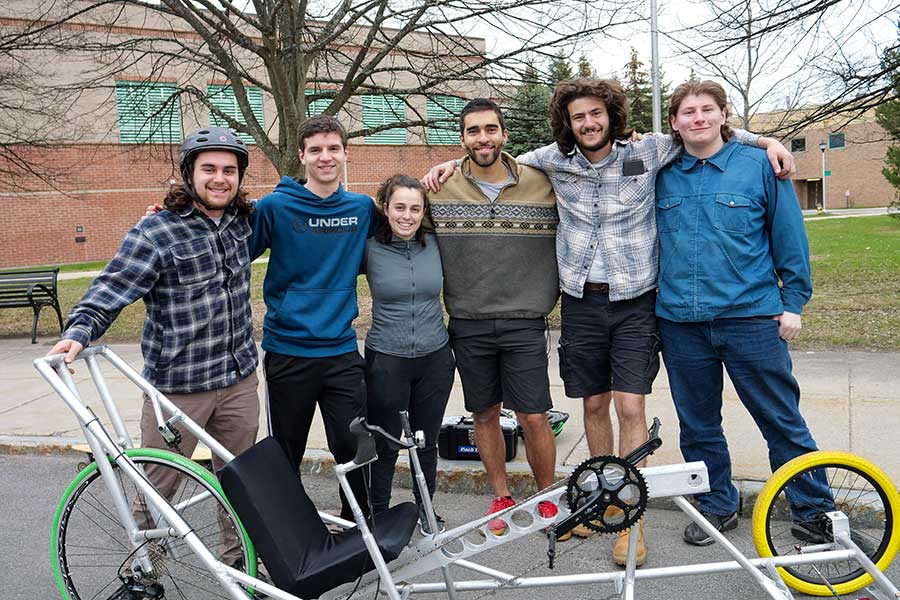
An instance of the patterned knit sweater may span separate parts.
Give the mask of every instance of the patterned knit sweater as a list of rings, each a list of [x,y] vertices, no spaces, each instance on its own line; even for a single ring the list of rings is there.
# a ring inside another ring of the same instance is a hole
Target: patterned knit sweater
[[[512,157],[503,152],[502,159],[510,169],[512,180],[501,191],[495,202],[491,203],[481,190],[471,174],[470,158],[466,158],[438,193],[430,195],[434,223],[444,271],[444,302],[451,317],[465,319],[543,318],[552,310],[560,296],[555,248],[555,235],[558,223],[555,195],[544,173],[532,168],[518,165]]]

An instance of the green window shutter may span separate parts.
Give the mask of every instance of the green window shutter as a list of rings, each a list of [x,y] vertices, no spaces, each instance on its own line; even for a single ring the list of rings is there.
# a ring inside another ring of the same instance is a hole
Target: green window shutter
[[[180,143],[182,139],[180,101],[175,84],[169,83],[159,83],[116,81],[116,98],[120,143]]]
[[[362,95],[363,126],[367,128],[405,122],[406,118],[406,105],[401,97],[389,95]],[[407,132],[405,128],[392,128],[365,137],[365,143],[372,144],[407,144]]]
[[[465,99],[453,96],[438,96],[426,99],[426,116],[429,121],[439,119],[447,122],[437,127],[428,127],[427,132],[427,143],[433,145],[451,145],[459,143],[458,124],[458,118],[466,102]]]
[[[326,108],[331,104],[331,100],[327,99],[317,99],[307,105],[306,112],[307,118],[317,116],[323,113]],[[304,95],[309,96],[318,93],[320,90],[306,89]]]
[[[831,133],[828,137],[828,149],[840,149],[846,147],[846,142],[845,133]]]
[[[239,123],[245,124],[246,120],[242,114],[232,87],[230,86],[209,84],[208,89],[208,99],[211,105],[215,107]],[[253,86],[246,86],[245,89],[252,113],[260,124],[264,125],[263,96],[260,88]],[[210,111],[210,125],[217,127],[229,127],[228,122]],[[238,136],[247,144],[255,143],[254,139],[249,134],[239,133]]]

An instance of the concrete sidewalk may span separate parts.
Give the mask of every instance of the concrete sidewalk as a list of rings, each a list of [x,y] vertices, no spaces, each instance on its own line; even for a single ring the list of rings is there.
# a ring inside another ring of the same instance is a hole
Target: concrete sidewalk
[[[847,450],[864,456],[882,467],[896,482],[900,482],[900,454],[894,445],[900,426],[900,354],[849,352],[794,353],[795,372],[803,393],[801,408],[821,449]],[[0,340],[0,445],[10,447],[46,445],[60,447],[83,441],[74,416],[32,367],[31,360],[46,353],[52,344],[48,341],[33,346],[27,339]],[[770,474],[765,443],[726,378],[724,421],[733,457],[735,479],[763,482]],[[572,415],[557,443],[557,462],[562,473],[589,457],[582,421],[581,400],[566,399],[558,373],[555,333],[550,358],[551,391],[555,407]],[[647,402],[647,418],[660,417],[664,444],[651,460],[652,464],[683,463],[678,446],[678,426],[664,367]],[[443,485],[458,491],[484,492],[487,488],[480,461],[440,461]],[[107,377],[111,392],[129,429],[138,437],[141,396],[126,379],[108,373]],[[318,414],[310,434],[308,455],[315,468],[321,468],[328,455],[323,426]],[[508,468],[517,475],[519,494],[530,481],[524,446],[520,440],[517,456]],[[84,366],[75,373],[84,398],[99,412],[103,411]],[[113,349],[139,371],[141,363],[139,344],[115,344]],[[464,414],[462,388],[457,378],[446,414]],[[262,401],[260,432],[265,436],[264,388],[259,388]]]

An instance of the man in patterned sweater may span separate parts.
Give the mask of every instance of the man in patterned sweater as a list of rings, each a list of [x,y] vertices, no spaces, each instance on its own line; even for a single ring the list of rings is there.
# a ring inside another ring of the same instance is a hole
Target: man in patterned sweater
[[[537,170],[521,166],[502,150],[508,136],[501,110],[491,100],[474,99],[465,106],[460,117],[461,142],[468,155],[439,192],[431,195],[433,217],[444,270],[444,299],[450,318],[448,329],[464,391],[466,409],[473,413],[476,443],[495,496],[487,513],[497,512],[515,504],[508,487],[505,466],[505,445],[499,422],[501,404],[515,411],[524,431],[527,458],[540,489],[553,483],[556,459],[555,442],[545,413],[552,407],[549,388],[545,317],[554,308],[559,294],[555,248],[555,233],[558,221],[553,191],[547,178]],[[543,517],[555,517],[558,508],[551,502],[542,502],[538,507]],[[493,519],[488,525],[495,534],[502,535],[508,527],[502,519]]]

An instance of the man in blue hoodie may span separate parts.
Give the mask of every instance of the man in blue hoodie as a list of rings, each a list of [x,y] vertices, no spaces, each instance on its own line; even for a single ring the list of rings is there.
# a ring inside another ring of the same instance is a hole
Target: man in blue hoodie
[[[356,282],[366,239],[374,230],[377,209],[369,196],[347,192],[340,182],[348,152],[346,132],[335,117],[322,116],[309,119],[300,126],[300,159],[306,170],[306,183],[285,176],[272,192],[257,202],[250,251],[254,258],[271,248],[270,259],[264,283],[264,297],[267,309],[262,343],[268,396],[269,429],[272,436],[279,441],[295,469],[301,462],[317,403],[322,414],[329,448],[339,464],[353,459],[357,444],[348,427],[352,419],[365,414],[364,361],[359,353],[352,321],[358,315]],[[367,506],[365,487],[360,470],[353,473],[349,481],[364,512]],[[354,519],[343,493],[341,518]]]

